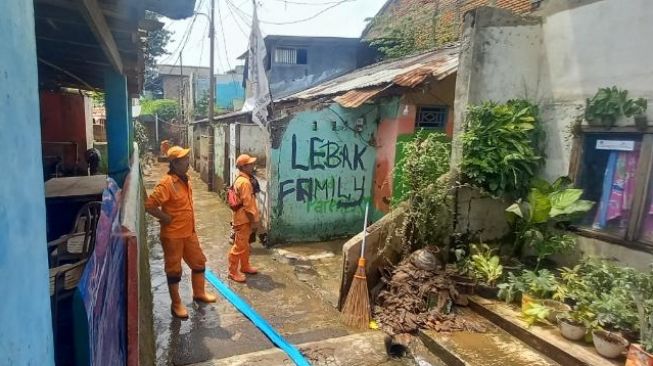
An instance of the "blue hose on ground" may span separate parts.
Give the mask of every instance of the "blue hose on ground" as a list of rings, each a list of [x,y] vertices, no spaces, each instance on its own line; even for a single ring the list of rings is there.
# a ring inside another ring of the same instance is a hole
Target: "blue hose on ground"
[[[297,366],[311,366],[300,352],[293,345],[289,343],[263,318],[246,302],[221,281],[218,278],[210,269],[206,269],[205,274],[206,279],[230,302],[242,313],[274,343],[278,347],[286,353]]]

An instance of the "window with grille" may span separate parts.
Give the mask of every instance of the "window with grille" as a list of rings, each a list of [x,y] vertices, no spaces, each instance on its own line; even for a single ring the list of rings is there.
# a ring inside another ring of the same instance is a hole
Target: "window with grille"
[[[419,107],[417,115],[416,124],[416,128],[435,129],[441,129],[445,128],[447,120],[448,110],[447,106],[430,106],[428,107]]]
[[[307,50],[299,48],[276,48],[274,55],[274,62],[278,64],[300,64],[302,65],[307,64]]]

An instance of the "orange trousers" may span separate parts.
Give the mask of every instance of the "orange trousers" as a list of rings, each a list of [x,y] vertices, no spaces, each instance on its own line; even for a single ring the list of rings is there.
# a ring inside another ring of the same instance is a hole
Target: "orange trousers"
[[[191,269],[193,273],[203,273],[205,270],[205,264],[207,260],[201,248],[196,234],[194,232],[190,237],[177,239],[161,237],[161,241],[164,253],[164,266],[168,284],[175,284],[180,282],[182,273],[182,268],[181,264],[182,258]]]
[[[249,258],[250,254],[250,244],[249,240],[252,233],[251,223],[238,225],[233,227],[235,234],[234,243],[229,253],[229,273],[235,276],[238,272],[239,265],[240,263],[240,270],[245,271],[250,268]]]

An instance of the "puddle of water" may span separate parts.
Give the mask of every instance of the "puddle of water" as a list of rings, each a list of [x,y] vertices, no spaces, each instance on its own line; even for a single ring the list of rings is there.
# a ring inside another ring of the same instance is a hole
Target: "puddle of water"
[[[451,344],[452,348],[471,364],[477,364],[487,366],[552,366],[557,364],[534,351],[516,339],[502,333],[478,333],[459,332],[451,334],[447,338],[447,343]]]

